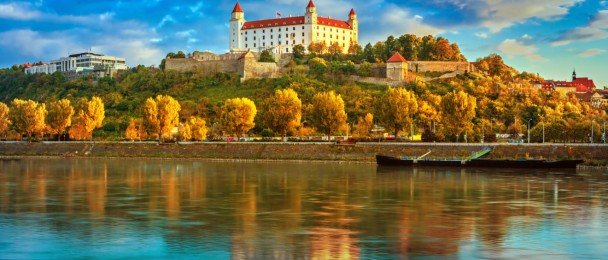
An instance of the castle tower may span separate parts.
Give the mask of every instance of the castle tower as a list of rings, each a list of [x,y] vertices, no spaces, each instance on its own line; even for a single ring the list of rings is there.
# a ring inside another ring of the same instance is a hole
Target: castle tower
[[[230,36],[229,38],[230,42],[229,44],[231,52],[239,52],[244,50],[241,48],[242,44],[241,29],[246,21],[245,21],[244,17],[244,13],[240,5],[237,0],[237,2],[232,12],[230,22]]]
[[[387,60],[386,64],[387,70],[387,79],[391,81],[406,81],[408,74],[408,65],[406,59],[397,51],[391,58]]]
[[[307,24],[317,24],[317,18],[318,16],[316,11],[316,7],[313,2],[314,1],[310,0],[307,6],[305,16],[305,20]]]
[[[573,82],[576,81],[577,77],[575,69],[574,68],[572,76],[572,80]]]
[[[358,21],[356,13],[354,9],[355,8],[351,8],[351,10],[349,14],[348,24],[349,24],[353,31],[358,31]]]

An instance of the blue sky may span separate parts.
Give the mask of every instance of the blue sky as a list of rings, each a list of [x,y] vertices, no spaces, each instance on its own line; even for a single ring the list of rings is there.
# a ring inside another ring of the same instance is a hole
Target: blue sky
[[[350,8],[354,6],[360,21],[360,44],[385,40],[388,35],[397,36],[408,33],[441,36],[459,44],[464,55],[471,61],[496,52],[518,70],[538,73],[548,79],[568,80],[575,67],[579,76],[593,78],[599,88],[608,84],[608,72],[604,62],[608,56],[608,1],[573,0],[394,0],[315,0],[319,15],[346,20]],[[236,1],[182,0],[128,0],[118,1],[96,0],[79,1],[71,0],[0,1],[0,68],[27,62],[45,61],[92,48],[94,52],[127,58],[128,65],[157,65],[167,52],[181,50],[187,52],[208,50],[218,53],[224,53],[228,47],[228,19]],[[309,0],[240,0],[247,20],[272,18],[278,10],[283,16],[302,15]]]

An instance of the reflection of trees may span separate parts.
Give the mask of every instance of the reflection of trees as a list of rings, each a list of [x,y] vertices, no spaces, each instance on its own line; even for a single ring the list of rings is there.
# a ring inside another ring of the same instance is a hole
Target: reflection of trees
[[[381,258],[386,253],[402,255],[458,256],[462,240],[479,240],[482,247],[489,250],[500,249],[507,237],[515,232],[535,232],[548,214],[562,226],[574,228],[576,223],[594,218],[591,208],[606,205],[606,198],[596,191],[606,190],[606,180],[588,175],[571,177],[541,175],[501,174],[473,171],[415,168],[375,172],[375,166],[362,165],[265,163],[234,163],[146,161],[99,160],[73,160],[26,161],[17,163],[0,162],[7,174],[0,174],[0,212],[47,212],[65,215],[65,220],[41,220],[59,229],[71,228],[70,221],[91,218],[90,230],[82,231],[81,239],[102,238],[109,219],[114,230],[128,229],[147,231],[161,228],[159,235],[171,250],[208,250],[210,245],[229,251],[234,258]],[[517,219],[526,219],[515,226]],[[560,191],[554,191],[556,182]]]

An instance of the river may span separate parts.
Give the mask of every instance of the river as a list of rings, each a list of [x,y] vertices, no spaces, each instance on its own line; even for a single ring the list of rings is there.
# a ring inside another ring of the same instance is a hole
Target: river
[[[600,170],[582,170],[563,172],[498,169],[384,168],[369,164],[269,162],[219,162],[190,160],[96,159],[22,159],[0,161],[0,259],[98,258],[109,259],[140,258],[241,259],[359,259],[431,258],[436,259],[507,258],[600,259],[608,255],[608,172]]]

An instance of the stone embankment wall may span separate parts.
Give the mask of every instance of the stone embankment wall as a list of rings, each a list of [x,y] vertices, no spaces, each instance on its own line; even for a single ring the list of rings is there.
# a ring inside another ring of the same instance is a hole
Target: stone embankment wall
[[[28,155],[47,156],[89,156],[112,157],[150,157],[183,158],[221,158],[299,160],[339,160],[369,162],[373,162],[376,154],[395,156],[417,157],[431,150],[433,152],[426,158],[454,158],[463,159],[487,147],[493,149],[487,158],[533,159],[563,159],[567,158],[593,160],[608,160],[608,146],[604,145],[589,146],[585,145],[527,145],[507,144],[503,145],[465,144],[406,144],[364,143],[353,145],[338,145],[323,143],[203,143],[158,145],[153,143],[79,143],[75,142],[61,143],[48,142],[50,143],[0,143],[0,156]]]
[[[195,71],[204,73],[206,75],[214,75],[218,73],[237,73],[239,68],[239,60],[218,60],[200,61],[195,59],[187,58],[180,58],[178,59],[166,59],[165,64],[165,70],[174,70],[182,72],[189,71]]]

